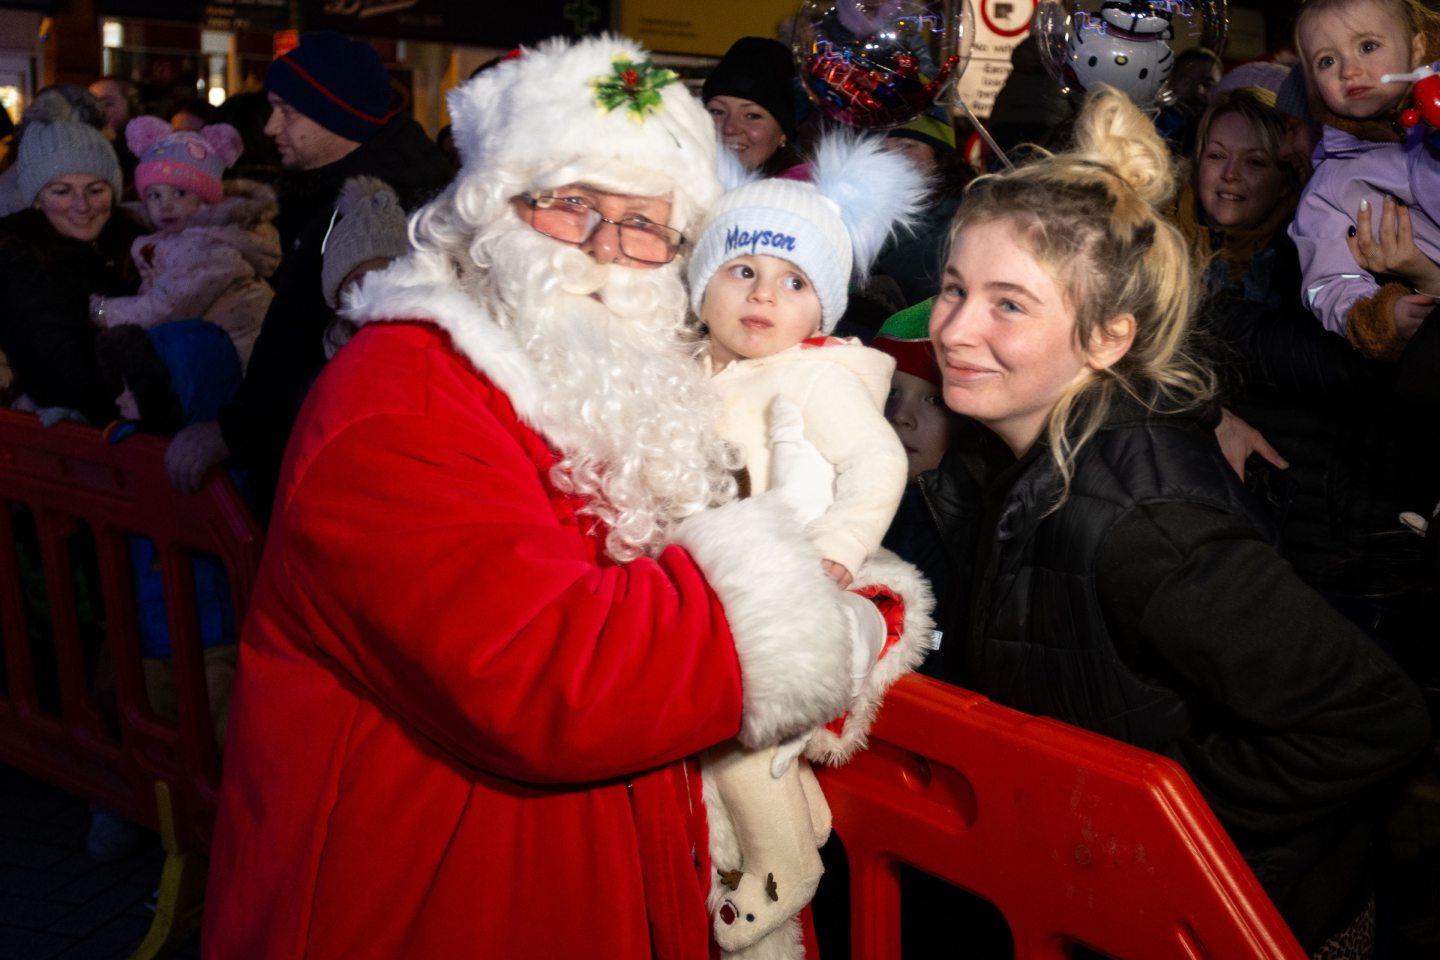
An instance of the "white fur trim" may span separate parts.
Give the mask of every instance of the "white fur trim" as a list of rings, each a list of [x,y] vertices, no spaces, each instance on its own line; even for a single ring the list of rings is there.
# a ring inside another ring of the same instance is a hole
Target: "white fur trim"
[[[840,132],[820,140],[811,167],[812,181],[817,192],[836,204],[853,248],[854,271],[858,279],[864,279],[883,246],[896,228],[909,226],[921,210],[926,191],[924,178],[910,162],[885,146],[883,138]]]
[[[743,714],[738,739],[748,747],[766,746],[837,716],[844,706],[849,686],[849,638],[843,612],[834,595],[835,585],[822,571],[820,554],[804,538],[795,519],[777,498],[763,496],[719,506],[686,519],[678,528],[674,541],[689,551],[722,602],[739,657],[743,687]]]
[[[519,417],[543,436],[550,435],[539,417],[545,389],[533,361],[508,330],[502,328],[478,302],[459,288],[448,271],[429,258],[413,253],[392,263],[387,269],[369,273],[344,293],[342,315],[358,324],[393,321],[423,321],[438,326],[448,334],[456,350],[506,394]]]
[[[880,583],[902,598],[905,604],[902,631],[898,642],[884,653],[870,672],[860,693],[849,703],[840,735],[826,728],[819,729],[808,742],[805,754],[811,761],[833,766],[843,764],[866,745],[869,729],[888,689],[900,677],[914,670],[924,658],[929,648],[934,600],[930,585],[913,565],[882,548],[870,557],[857,574],[852,589]]]
[[[734,151],[727,149],[720,149],[717,154],[717,161],[716,170],[723,191],[732,191],[746,184],[753,182],[762,178],[760,172],[746,169]]]

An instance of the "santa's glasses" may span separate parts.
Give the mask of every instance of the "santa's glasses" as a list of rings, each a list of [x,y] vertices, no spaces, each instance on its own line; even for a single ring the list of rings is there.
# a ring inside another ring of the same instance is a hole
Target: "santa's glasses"
[[[634,261],[652,264],[671,263],[684,241],[684,236],[679,231],[641,216],[632,216],[614,220],[603,217],[590,199],[580,196],[533,196],[527,193],[515,198],[533,210],[530,223],[538,232],[565,243],[582,244],[590,240],[604,223],[617,227],[619,248],[624,256]]]

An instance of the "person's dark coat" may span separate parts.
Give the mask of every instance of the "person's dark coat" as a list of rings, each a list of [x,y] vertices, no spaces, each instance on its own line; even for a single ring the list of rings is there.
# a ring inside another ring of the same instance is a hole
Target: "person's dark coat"
[[[1216,367],[1225,372],[1225,405],[1258,430],[1291,465],[1277,478],[1282,490],[1274,517],[1280,525],[1281,549],[1307,583],[1328,591],[1368,593],[1393,588],[1375,578],[1396,565],[1377,561],[1388,540],[1371,536],[1377,531],[1397,528],[1396,517],[1406,501],[1399,480],[1407,474],[1397,446],[1397,420],[1393,411],[1391,366],[1359,355],[1343,338],[1327,331],[1300,301],[1298,256],[1288,236],[1280,229],[1250,259],[1232,282],[1226,278],[1226,263],[1217,257],[1208,276],[1210,291],[1201,318],[1217,347]]]
[[[1429,723],[1417,689],[1381,649],[1295,576],[1261,531],[1265,523],[1204,427],[1182,418],[1147,417],[1136,407],[1121,408],[1079,454],[1069,497],[1052,510],[1062,485],[1059,472],[1042,443],[1018,460],[996,445],[985,448],[963,436],[942,465],[945,533],[970,576],[953,587],[970,595],[965,624],[950,624],[943,648],[947,678],[1021,710],[1062,720],[1168,756],[1187,771],[1304,946],[1311,951],[1359,915],[1370,894],[1370,789],[1407,763],[1426,743]]]
[[[128,252],[140,229],[120,211],[115,211],[95,241],[85,242],[60,236],[37,209],[25,209],[0,220],[0,349],[5,355],[15,376],[14,395],[28,395],[39,407],[65,407],[81,413],[90,423],[103,426],[115,416],[114,395],[106,389],[96,358],[97,327],[89,319],[89,295],[121,296],[135,293],[139,281]]]

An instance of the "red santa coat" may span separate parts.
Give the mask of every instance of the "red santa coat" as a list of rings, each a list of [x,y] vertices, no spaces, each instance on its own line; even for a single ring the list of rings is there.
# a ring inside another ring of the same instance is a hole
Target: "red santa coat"
[[[378,324],[365,328],[328,367],[311,393],[291,441],[258,589],[243,633],[206,907],[205,954],[209,958],[329,957],[706,957],[708,860],[693,753],[731,737],[764,744],[835,715],[844,703],[848,668],[843,623],[816,555],[777,506],[762,499],[733,503],[692,518],[659,557],[614,565],[573,501],[548,483],[554,454],[515,410],[533,402],[537,385],[512,339],[459,296],[431,290],[416,302],[392,295],[389,308],[434,307],[448,333],[428,324]]]

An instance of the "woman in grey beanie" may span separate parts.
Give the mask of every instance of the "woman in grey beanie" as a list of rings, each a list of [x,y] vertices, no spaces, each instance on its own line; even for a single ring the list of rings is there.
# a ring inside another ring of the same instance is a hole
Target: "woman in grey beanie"
[[[4,172],[0,174],[0,217],[7,216],[30,205],[34,197],[23,197],[19,182],[18,155],[25,136],[31,131],[62,121],[77,123],[99,131],[104,125],[104,115],[96,97],[83,87],[75,85],[54,85],[40,90],[24,112],[12,135],[10,149],[0,166]],[[54,136],[57,131],[50,131],[48,136]]]
[[[27,126],[19,147],[17,162],[17,200],[21,206],[30,206],[35,203],[42,189],[52,182],[71,176],[81,176],[110,186],[112,203],[121,193],[121,174],[118,160],[109,142],[100,131],[80,122],[60,120]]]
[[[18,408],[38,410],[44,423],[65,417],[103,426],[116,417],[115,398],[104,386],[96,350],[98,330],[89,317],[89,294],[134,294],[139,282],[128,252],[140,229],[125,216],[113,216],[120,185],[120,169],[113,150],[99,130],[76,120],[27,120],[15,167],[6,173],[16,211],[0,220],[0,344],[14,376],[8,396]],[[138,844],[138,828],[111,811],[93,809],[86,849],[94,859],[106,861],[122,858]]]
[[[83,123],[59,120],[29,125],[19,147],[15,176],[17,212],[0,219],[0,345],[15,375],[11,394],[38,408],[58,407],[79,413],[85,420],[102,426],[115,416],[113,399],[103,387],[95,352],[96,327],[89,317],[89,294],[124,295],[134,293],[139,283],[128,249],[140,230],[127,216],[113,215],[120,186],[120,167],[111,146],[99,131]]]

